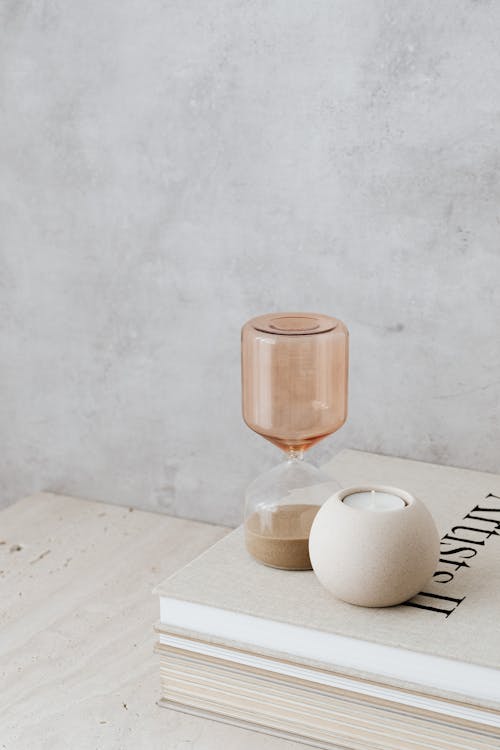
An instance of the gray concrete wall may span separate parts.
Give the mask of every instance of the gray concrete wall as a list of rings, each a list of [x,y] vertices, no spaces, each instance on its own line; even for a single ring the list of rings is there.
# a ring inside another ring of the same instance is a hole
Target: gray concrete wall
[[[292,308],[326,312],[343,318],[351,330],[350,418],[343,430],[310,453],[317,462],[345,446],[495,471],[500,469],[499,231],[500,227],[500,3],[465,0],[336,0],[292,2],[94,0],[62,2],[0,1],[0,230],[1,250],[0,497],[3,504],[40,488],[232,524],[240,519],[243,488],[249,479],[278,460],[278,451],[244,427],[240,416],[239,332],[242,322],[258,313]]]

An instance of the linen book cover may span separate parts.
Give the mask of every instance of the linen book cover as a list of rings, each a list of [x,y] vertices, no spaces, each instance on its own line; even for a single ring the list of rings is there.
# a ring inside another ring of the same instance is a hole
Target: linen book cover
[[[360,484],[387,484],[405,489],[424,501],[433,515],[441,535],[441,553],[437,570],[422,592],[404,605],[382,609],[364,609],[335,600],[318,582],[313,572],[288,572],[262,566],[246,552],[242,528],[231,533],[199,557],[156,588],[161,598],[161,626],[170,631],[309,665],[393,683],[403,687],[417,682],[421,688],[429,674],[429,691],[496,708],[500,706],[500,476],[354,451],[344,450],[324,467],[343,487]],[[401,665],[409,664],[408,674],[384,668],[384,659],[395,660],[399,649]],[[182,603],[196,605],[182,621]],[[269,637],[260,640],[253,636],[267,626]],[[447,672],[443,690],[439,690],[441,671]],[[336,661],[335,649],[343,648],[342,660]],[[376,661],[372,661],[370,647],[378,648]],[[460,671],[463,665],[469,665],[469,671]],[[462,684],[465,675],[469,684]]]

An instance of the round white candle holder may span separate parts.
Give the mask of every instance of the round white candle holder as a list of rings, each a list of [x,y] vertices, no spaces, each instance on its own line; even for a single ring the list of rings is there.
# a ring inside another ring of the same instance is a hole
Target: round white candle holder
[[[322,505],[313,522],[309,538],[309,552],[312,566],[320,582],[337,598],[352,604],[368,607],[383,607],[399,604],[415,596],[434,573],[439,557],[439,535],[431,514],[420,500],[403,490],[386,486],[362,486],[344,489],[334,494]]]

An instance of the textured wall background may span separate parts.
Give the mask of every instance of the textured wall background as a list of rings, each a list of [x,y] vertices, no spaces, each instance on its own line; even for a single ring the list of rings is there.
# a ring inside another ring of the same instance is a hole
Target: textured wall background
[[[246,481],[279,459],[278,451],[243,426],[239,402],[239,328],[248,317],[271,310],[298,309],[327,312],[343,318],[351,330],[350,418],[345,428],[310,454],[317,461],[345,446],[489,470],[500,470],[499,228],[500,224],[500,3],[463,0],[262,2],[105,0],[56,1],[0,0],[0,229],[1,246],[0,499],[3,504],[40,488],[228,523],[239,521]]]

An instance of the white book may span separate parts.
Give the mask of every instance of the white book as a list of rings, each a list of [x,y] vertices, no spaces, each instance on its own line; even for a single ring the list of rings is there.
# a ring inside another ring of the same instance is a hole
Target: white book
[[[423,592],[406,604],[386,609],[365,609],[338,601],[322,588],[312,572],[289,572],[266,567],[255,561],[245,550],[243,529],[237,529],[156,588],[160,596],[160,644],[169,649],[235,664],[292,680],[304,680],[332,690],[356,691],[370,700],[386,701],[493,728],[500,728],[500,476],[347,450],[342,452],[325,467],[343,486],[375,483],[401,487],[421,498],[432,512],[442,536],[440,565]]]

